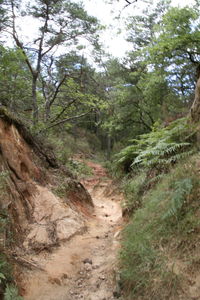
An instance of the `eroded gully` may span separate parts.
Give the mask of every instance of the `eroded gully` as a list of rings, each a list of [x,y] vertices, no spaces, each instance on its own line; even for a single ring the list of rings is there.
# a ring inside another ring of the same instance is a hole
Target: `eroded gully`
[[[30,271],[24,283],[24,287],[25,293],[24,298],[27,300],[74,300],[78,299],[89,300],[110,300],[115,299],[114,296],[119,296],[117,293],[115,279],[117,271],[117,257],[120,245],[120,232],[122,224],[122,213],[120,204],[123,196],[113,184],[112,180],[108,178],[105,169],[98,164],[87,161],[87,163],[93,170],[94,175],[82,181],[92,196],[95,208],[93,214],[86,217],[86,226],[87,230],[83,233],[75,236],[69,241],[63,244],[58,248],[53,250],[52,253],[43,253],[39,254],[37,260],[43,266],[43,270]]]

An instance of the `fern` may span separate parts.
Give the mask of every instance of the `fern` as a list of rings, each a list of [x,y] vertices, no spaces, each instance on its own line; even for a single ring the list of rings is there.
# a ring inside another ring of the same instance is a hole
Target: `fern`
[[[181,180],[174,183],[174,190],[171,196],[171,201],[170,206],[165,214],[164,213],[163,219],[166,219],[170,217],[177,217],[182,208],[187,196],[190,194],[193,187],[192,179],[190,178],[185,178]]]
[[[18,288],[17,290],[16,286],[12,285],[7,285],[6,290],[4,294],[4,300],[23,300],[23,298],[22,297],[18,295]]]
[[[137,169],[141,167],[148,168],[156,167],[162,169],[175,163],[189,155],[193,154],[195,151],[191,142],[192,137],[195,133],[194,128],[190,128],[186,118],[182,118],[171,123],[168,127],[162,128],[155,128],[152,132],[139,136],[139,138],[131,141],[133,144],[127,147],[120,152],[116,157],[116,165],[119,167],[129,164],[132,169]]]

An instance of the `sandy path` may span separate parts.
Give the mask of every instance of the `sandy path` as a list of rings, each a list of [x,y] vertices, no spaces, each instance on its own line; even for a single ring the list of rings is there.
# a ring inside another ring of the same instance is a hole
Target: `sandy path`
[[[120,205],[120,201],[122,197],[114,188],[104,169],[100,165],[90,162],[86,162],[94,171],[94,176],[83,181],[83,183],[89,191],[93,199],[95,207],[93,216],[89,217],[86,222],[87,230],[84,234],[76,236],[68,242],[67,242],[50,254],[40,254],[37,259],[37,262],[44,267],[44,271],[30,271],[26,273],[26,279],[24,283],[25,293],[24,298],[27,300],[74,300],[78,299],[89,300],[108,300],[115,299],[112,292],[115,292],[115,285],[114,280],[117,260],[116,259],[119,248],[119,234],[122,224],[122,214]]]

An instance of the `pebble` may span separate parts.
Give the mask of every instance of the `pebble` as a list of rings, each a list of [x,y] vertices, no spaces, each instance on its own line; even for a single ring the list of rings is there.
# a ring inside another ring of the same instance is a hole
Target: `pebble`
[[[93,267],[93,269],[97,269],[101,266],[97,265],[93,265],[92,269]]]
[[[92,264],[93,263],[91,259],[87,258],[83,260],[83,263],[85,264],[89,263],[87,264]]]
[[[62,278],[67,279],[65,278],[69,278],[68,274],[64,273],[62,276]]]
[[[85,264],[85,268],[87,271],[91,271],[92,269],[92,268],[91,264],[87,263]]]

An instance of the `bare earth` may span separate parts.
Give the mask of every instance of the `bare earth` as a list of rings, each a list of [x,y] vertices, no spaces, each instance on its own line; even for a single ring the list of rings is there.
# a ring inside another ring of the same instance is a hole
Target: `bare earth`
[[[34,261],[44,269],[42,270],[26,271],[22,284],[24,292],[24,298],[27,300],[73,300],[77,299],[90,300],[108,300],[115,299],[112,293],[116,291],[115,279],[117,268],[117,256],[119,249],[120,232],[122,224],[122,213],[120,205],[122,196],[108,177],[104,169],[100,165],[90,162],[86,162],[93,170],[95,174],[91,177],[86,179],[82,182],[91,194],[95,207],[93,215],[86,217],[86,232],[75,236],[69,241],[64,243],[58,248],[52,251],[52,253],[45,252],[41,253],[36,257],[34,257]]]

